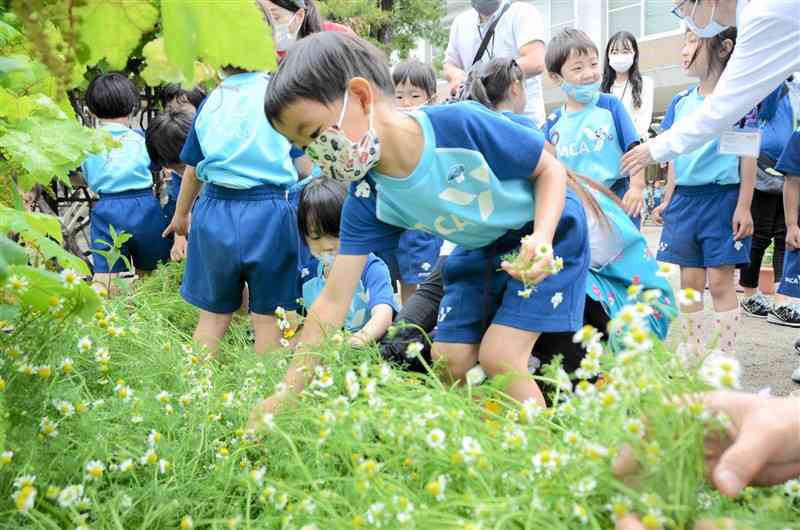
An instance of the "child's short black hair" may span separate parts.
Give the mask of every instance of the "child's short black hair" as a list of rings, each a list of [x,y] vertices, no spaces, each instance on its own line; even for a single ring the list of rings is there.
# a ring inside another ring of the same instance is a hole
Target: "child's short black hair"
[[[399,64],[395,66],[392,72],[393,81],[395,86],[407,82],[413,86],[424,90],[429,99],[435,95],[437,86],[436,77],[434,69],[429,65],[413,59]]]
[[[145,135],[146,146],[151,162],[160,167],[182,164],[180,154],[193,122],[194,113],[185,108],[161,112],[150,122]]]
[[[161,87],[159,97],[163,109],[167,109],[168,104],[177,100],[180,102],[184,100],[196,108],[198,108],[206,96],[205,90],[198,85],[189,90],[185,89],[178,83],[169,83]]]
[[[309,100],[328,105],[342,98],[347,89],[347,83],[357,76],[368,80],[387,96],[394,96],[394,86],[385,55],[364,39],[339,32],[320,32],[301,39],[295,43],[269,84],[265,98],[265,113],[270,122],[275,122],[285,107],[301,99]]]
[[[565,28],[550,40],[547,46],[545,57],[545,64],[548,72],[561,75],[561,71],[570,54],[573,50],[582,55],[594,53],[599,57],[599,50],[588,34],[583,31],[571,28]]]
[[[139,93],[133,82],[125,75],[121,73],[100,74],[90,82],[85,94],[85,101],[91,112],[100,119],[113,119],[127,117],[133,114],[139,106]]]
[[[301,192],[298,211],[298,222],[301,233],[307,237],[319,237],[325,235],[339,237],[340,227],[340,219],[344,203],[347,196],[347,189],[344,184],[325,177],[320,177],[312,179]]]

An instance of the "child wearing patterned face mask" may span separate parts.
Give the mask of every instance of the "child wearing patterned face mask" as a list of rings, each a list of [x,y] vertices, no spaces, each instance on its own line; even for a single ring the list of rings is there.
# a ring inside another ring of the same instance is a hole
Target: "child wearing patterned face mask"
[[[632,119],[638,134],[643,138],[647,138],[653,114],[654,86],[653,80],[649,77],[641,75],[639,71],[639,49],[635,36],[627,31],[619,31],[609,39],[605,53],[605,64],[601,88],[601,92],[612,94],[621,100]]]
[[[640,138],[629,115],[617,97],[600,93],[601,77],[597,48],[589,36],[580,30],[566,29],[555,36],[548,45],[545,58],[546,67],[552,80],[559,84],[567,97],[567,103],[549,115],[544,128],[545,136],[555,147],[558,159],[576,173],[584,175],[605,186],[622,199],[626,211],[638,227],[643,204],[644,172],[628,177],[620,174],[620,163],[625,152],[638,144]]]
[[[542,134],[470,102],[424,107],[410,114],[397,109],[392,100],[394,88],[385,57],[365,40],[330,33],[310,36],[297,43],[273,79],[265,100],[266,118],[336,179],[352,183],[341,217],[340,247],[324,291],[310,310],[299,340],[307,349],[319,344],[328,330],[342,325],[369,253],[395,247],[404,229],[422,229],[459,245],[444,264],[444,292],[433,355],[443,363],[445,380],[464,382],[467,372],[479,362],[489,376],[510,375],[506,393],[520,401],[533,400],[544,403],[540,390],[528,372],[529,353],[543,331],[576,331],[582,324],[589,262],[587,223],[580,191],[567,190],[567,171],[545,149]],[[296,355],[285,378],[286,391],[262,403],[253,412],[251,426],[302,388],[318,359],[313,354]],[[541,259],[522,272],[502,258],[515,250],[531,261],[538,250]],[[554,255],[563,258],[563,269],[554,275]]]
[[[303,278],[303,301],[306,307],[311,307],[323,291],[334,260],[339,250],[339,233],[341,212],[347,193],[346,187],[340,183],[323,177],[312,180],[301,192],[298,211],[298,222],[300,231],[317,263],[308,264],[302,273],[309,275]],[[358,347],[380,339],[390,326],[397,307],[391,285],[389,271],[385,263],[371,253],[361,274],[357,290],[350,305],[344,327],[353,334],[349,341],[351,345]]]

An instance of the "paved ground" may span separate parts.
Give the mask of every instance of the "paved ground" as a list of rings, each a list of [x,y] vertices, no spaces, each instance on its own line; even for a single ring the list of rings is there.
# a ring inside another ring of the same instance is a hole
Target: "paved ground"
[[[794,341],[800,334],[800,329],[788,328],[769,324],[764,320],[743,318],[742,327],[739,333],[739,348],[738,357],[743,367],[743,384],[746,390],[753,391],[770,388],[774,395],[785,395],[800,390],[800,386],[791,380],[790,375],[800,362],[800,357],[794,352],[793,345]],[[651,250],[656,250],[660,237],[661,227],[646,226],[643,230],[647,238]],[[680,288],[676,277],[674,283],[675,290]],[[710,308],[710,297],[706,296],[706,305]]]

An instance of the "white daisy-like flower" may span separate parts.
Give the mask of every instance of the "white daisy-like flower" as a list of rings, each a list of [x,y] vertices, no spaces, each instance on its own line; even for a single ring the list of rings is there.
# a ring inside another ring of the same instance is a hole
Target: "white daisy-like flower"
[[[786,482],[784,486],[785,493],[789,496],[794,499],[800,499],[800,480],[796,479],[793,479]]]
[[[577,432],[573,431],[567,431],[563,437],[564,442],[568,445],[572,446],[576,446],[581,440],[580,436]]]
[[[462,437],[462,446],[461,453],[465,462],[469,463],[474,461],[477,457],[481,455],[482,451],[480,444],[476,440],[468,436]]]
[[[646,433],[646,429],[645,424],[640,420],[635,418],[631,418],[626,420],[624,424],[624,429],[626,433],[630,434],[639,438],[644,438]]]
[[[332,386],[334,382],[333,375],[329,368],[320,366],[315,368],[316,377],[312,385],[323,389],[328,388]]]
[[[86,474],[85,476],[87,480],[93,481],[101,478],[106,467],[104,463],[100,461],[96,460],[91,460],[86,464],[85,469]]]
[[[130,458],[124,460],[118,465],[117,470],[122,473],[128,472],[132,470],[133,469],[135,465],[134,461]]]
[[[702,293],[692,288],[686,288],[680,290],[677,295],[677,299],[680,305],[685,306],[694,304],[702,302]]]
[[[543,450],[533,455],[531,460],[535,473],[550,473],[559,467],[564,461],[565,456],[555,450]]]
[[[20,489],[26,486],[33,486],[36,479],[36,475],[23,475],[18,477],[14,480],[13,485],[15,489]]]
[[[69,485],[60,491],[57,497],[57,504],[63,508],[70,508],[76,505],[82,497],[84,493],[84,489],[83,485]]]
[[[20,295],[27,291],[29,286],[29,282],[27,278],[17,275],[13,275],[9,277],[6,283],[6,288],[10,290],[19,295]]]
[[[581,343],[584,347],[590,343],[595,341],[599,341],[602,335],[597,329],[590,325],[586,325],[573,335],[573,343]]]
[[[0,467],[11,464],[12,460],[13,460],[14,452],[9,450],[7,450],[0,453]]]
[[[31,485],[26,485],[11,494],[18,512],[27,514],[34,505],[37,494],[36,488]]]
[[[406,349],[405,354],[408,359],[411,359],[419,356],[423,350],[423,344],[417,341],[414,341],[407,345]]]
[[[660,263],[656,274],[661,277],[668,278],[673,276],[678,273],[679,268],[673,264],[667,263]]]
[[[572,494],[578,497],[585,497],[591,494],[596,488],[597,482],[594,478],[590,477],[585,477],[571,487]]]
[[[443,501],[445,498],[447,484],[449,480],[446,475],[438,475],[435,479],[429,482],[425,487],[426,492],[435,497],[437,501]]]
[[[170,393],[165,390],[161,390],[156,396],[157,401],[162,404],[166,404],[170,402],[172,397]]]
[[[62,361],[59,366],[60,371],[65,374],[71,374],[74,370],[74,361],[69,357],[65,357]]]
[[[73,405],[67,401],[59,400],[54,400],[53,403],[54,406],[62,416],[67,417],[71,416],[75,413],[75,409]]]
[[[266,472],[266,467],[262,466],[261,467],[251,470],[250,474],[250,478],[260,487],[262,487],[264,479]]]
[[[433,449],[444,449],[446,437],[445,433],[440,429],[436,428],[431,430],[426,437],[426,442],[429,447]]]
[[[63,283],[67,288],[73,288],[78,285],[81,281],[79,274],[74,270],[70,268],[67,268],[61,271],[60,276]]]
[[[83,353],[87,353],[91,349],[93,345],[92,341],[87,335],[78,340],[78,348],[79,352]]]
[[[532,398],[529,398],[521,404],[520,419],[521,420],[529,424],[534,422],[537,417],[542,413],[543,409],[541,405],[537,401]]]
[[[104,347],[101,347],[96,350],[95,357],[95,361],[99,363],[108,363],[110,360],[110,353],[108,349]]]

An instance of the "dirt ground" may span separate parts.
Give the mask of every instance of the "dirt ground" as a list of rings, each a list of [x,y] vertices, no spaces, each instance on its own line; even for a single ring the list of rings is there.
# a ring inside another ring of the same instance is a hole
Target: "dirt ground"
[[[793,392],[800,392],[800,386],[792,381],[790,375],[800,362],[800,356],[794,351],[793,344],[796,338],[800,336],[800,328],[791,328],[768,324],[765,320],[743,317],[741,329],[738,336],[739,342],[739,349],[737,356],[742,364],[744,389],[750,391],[759,391],[768,387],[774,395],[787,395]],[[660,237],[661,227],[645,226],[643,230],[652,251],[656,250]],[[672,284],[677,291],[679,286],[677,276]],[[705,296],[706,306],[711,307],[710,296]]]

